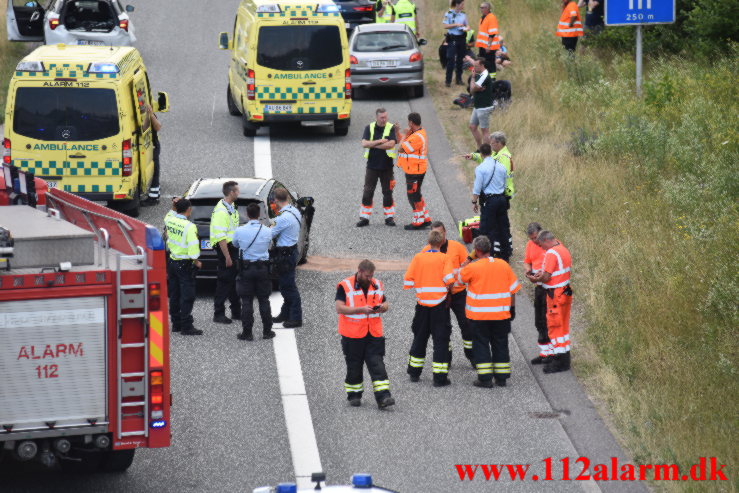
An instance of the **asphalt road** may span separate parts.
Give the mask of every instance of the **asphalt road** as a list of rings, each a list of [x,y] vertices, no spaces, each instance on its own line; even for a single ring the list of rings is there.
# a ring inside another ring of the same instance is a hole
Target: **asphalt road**
[[[476,375],[463,358],[457,327],[453,336],[455,358],[450,374],[453,385],[442,389],[432,388],[428,363],[420,383],[409,383],[405,371],[414,303],[412,293],[402,291],[402,272],[377,272],[385,284],[391,308],[384,319],[387,342],[386,363],[397,404],[391,411],[378,411],[370,394],[360,409],[347,407],[343,387],[345,367],[339,344],[333,300],[336,283],[352,272],[300,271],[298,282],[303,297],[304,326],[295,332],[321,463],[331,483],[345,482],[355,472],[372,472],[377,484],[403,492],[477,492],[495,489],[496,481],[460,481],[455,464],[531,464],[529,475],[544,473],[543,459],[553,457],[555,479],[560,458],[592,454],[591,461],[622,454],[571,374],[545,379],[527,363],[535,346],[532,305],[521,296],[511,344],[512,378],[508,388],[478,389],[471,385]],[[205,331],[204,337],[172,337],[173,446],[168,449],[139,450],[130,471],[117,475],[69,475],[27,467],[3,472],[1,491],[152,492],[251,491],[254,487],[292,480],[294,473],[272,342],[258,340],[248,344],[235,339],[239,327],[212,324],[212,284],[201,284],[194,314],[197,327]],[[217,50],[217,32],[231,30],[238,0],[180,0],[175,8],[166,0],[139,2],[132,17],[153,89],[169,91],[172,110],[162,117],[162,205],[142,210],[142,219],[160,227],[170,195],[181,194],[197,177],[252,176],[254,167],[253,139],[243,138],[239,119],[228,115],[225,99],[229,53]],[[364,170],[359,141],[364,125],[372,120],[376,106],[388,108],[391,120],[403,123],[410,110],[421,111],[432,142],[432,166],[423,187],[432,218],[443,220],[453,232],[454,219],[463,218],[467,192],[448,160],[448,147],[428,99],[408,101],[402,92],[374,92],[354,104],[349,136],[336,138],[328,128],[275,127],[270,133],[273,175],[300,193],[317,199],[310,254],[337,258],[407,260],[425,244],[425,233],[383,226],[379,188],[371,227],[355,229]],[[599,491],[593,482],[500,480],[508,491]],[[411,211],[401,181],[396,197],[398,224],[409,223]],[[601,484],[602,491],[623,491],[636,486]],[[580,472],[579,465],[572,464],[572,478]]]

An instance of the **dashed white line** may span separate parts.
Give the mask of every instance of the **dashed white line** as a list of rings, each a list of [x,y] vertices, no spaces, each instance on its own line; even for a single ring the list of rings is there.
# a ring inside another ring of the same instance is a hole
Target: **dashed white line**
[[[211,119],[210,125],[212,128],[214,121],[214,116],[216,100],[216,96],[214,93],[213,98],[212,106]]]
[[[268,179],[272,177],[271,147],[270,142],[269,129],[267,126],[266,131],[266,135],[259,135],[254,138],[254,176],[258,178],[264,178]]]

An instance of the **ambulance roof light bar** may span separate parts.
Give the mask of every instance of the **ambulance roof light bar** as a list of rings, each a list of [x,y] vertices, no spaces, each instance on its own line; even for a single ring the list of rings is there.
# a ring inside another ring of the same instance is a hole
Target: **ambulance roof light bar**
[[[112,63],[95,62],[91,63],[88,69],[88,73],[119,73],[119,68],[116,64]]]
[[[281,10],[278,4],[264,4],[266,5],[261,5],[257,7],[257,13],[281,13]]]
[[[31,72],[44,72],[45,68],[42,61],[20,61],[16,67],[16,71]]]
[[[315,12],[320,13],[336,13],[340,12],[339,7],[333,3],[327,3],[325,4],[318,4],[316,8]]]

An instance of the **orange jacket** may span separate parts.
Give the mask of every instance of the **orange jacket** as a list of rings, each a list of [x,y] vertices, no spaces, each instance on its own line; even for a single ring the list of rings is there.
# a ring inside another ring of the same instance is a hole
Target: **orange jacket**
[[[558,25],[556,36],[561,37],[576,37],[583,36],[584,33],[580,15],[577,5],[574,1],[570,1],[565,7],[562,12]],[[573,15],[576,15],[574,25],[570,27],[570,20]]]
[[[363,338],[369,333],[375,337],[381,337],[383,333],[382,321],[378,312],[373,314],[365,314],[345,315],[339,314],[339,322],[338,330],[341,335],[351,338]],[[346,295],[346,306],[354,307],[373,306],[383,304],[384,290],[382,283],[373,277],[366,296],[356,281],[356,274],[340,282],[337,287],[342,286]]]
[[[467,284],[466,314],[467,318],[473,320],[505,320],[510,318],[510,308],[513,294],[519,291],[521,287],[519,282],[509,265],[505,261],[491,257],[479,259],[469,264],[460,270],[458,276],[458,282]]]
[[[537,244],[533,241],[529,240],[525,248],[524,263],[531,265],[533,274],[540,272],[542,268],[545,251]],[[537,285],[541,285],[541,283],[537,283]]]
[[[404,281],[404,289],[415,289],[418,303],[424,306],[435,306],[445,301],[448,291],[448,285],[454,283],[454,277],[452,265],[447,255],[436,250],[430,250],[416,254],[412,260],[405,274]]]
[[[467,258],[467,252],[464,246],[459,242],[452,240],[447,240],[447,251],[445,252],[451,264],[453,271],[456,271]],[[465,290],[465,286],[460,284],[456,280],[456,274],[454,277],[454,283],[452,287],[451,292],[455,294]],[[426,245],[421,252],[431,250],[431,245]]]
[[[401,168],[407,174],[424,174],[427,169],[428,142],[426,133],[424,129],[420,128],[419,130],[406,134],[401,141],[398,155],[397,166]]]
[[[570,253],[566,247],[560,243],[546,251],[543,260],[543,270],[551,275],[551,279],[545,283],[541,283],[545,289],[554,289],[566,286],[570,284],[570,279],[572,262]]]
[[[495,15],[491,13],[489,13],[480,20],[476,42],[475,46],[479,48],[483,48],[487,50],[496,50],[500,49],[500,42],[497,19]]]

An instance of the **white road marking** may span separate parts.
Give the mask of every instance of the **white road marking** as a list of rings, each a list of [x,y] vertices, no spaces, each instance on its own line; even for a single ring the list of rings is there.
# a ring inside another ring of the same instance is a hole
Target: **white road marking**
[[[216,100],[216,96],[214,93],[213,98],[212,109],[210,126],[212,127],[213,125],[214,120],[214,116]]]
[[[296,482],[299,489],[308,489],[313,486],[309,479],[313,472],[323,472],[302,372],[294,329],[283,329],[279,323],[273,327],[276,334],[273,345],[286,424]],[[269,131],[267,127],[267,134],[256,136],[254,140],[254,177],[272,178],[271,153]],[[273,292],[270,297],[271,310],[274,316],[278,315],[284,299],[279,292]]]

